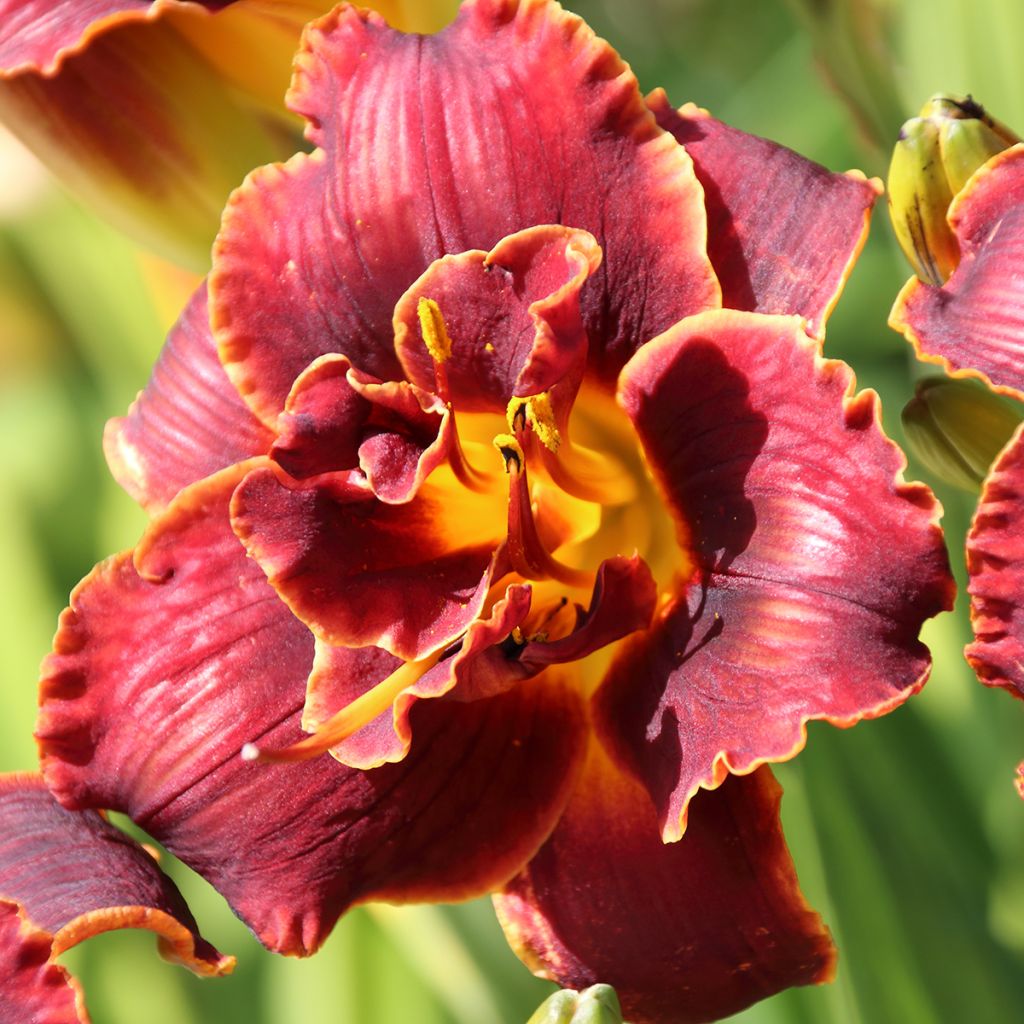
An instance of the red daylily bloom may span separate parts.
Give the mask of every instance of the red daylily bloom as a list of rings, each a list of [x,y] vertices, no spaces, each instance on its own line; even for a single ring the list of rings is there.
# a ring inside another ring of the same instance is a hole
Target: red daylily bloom
[[[955,199],[947,218],[960,246],[960,261],[949,280],[940,288],[912,279],[899,295],[890,320],[893,327],[903,332],[923,359],[941,364],[952,376],[976,376],[999,392],[1024,400],[1024,284],[1018,271],[1024,240],[1024,146],[1017,145],[989,160]],[[966,657],[984,684],[1003,688],[1024,700],[1024,432],[1018,429],[995,461],[982,487],[981,499],[966,542],[974,642],[966,648]]]
[[[795,755],[813,718],[845,725],[886,712],[924,684],[929,656],[916,637],[923,620],[949,605],[952,590],[931,492],[901,481],[902,455],[881,433],[873,394],[854,394],[850,370],[819,355],[824,322],[861,243],[876,188],[857,175],[837,175],[655,95],[647,106],[625,64],[577,18],[546,0],[475,0],[437,37],[403,36],[370,13],[343,6],[307,30],[290,96],[317,151],[253,173],[228,206],[209,281],[172,332],[149,387],[105,439],[114,474],[154,517],[139,547],[102,564],[76,589],[45,670],[38,733],[47,783],[68,808],[119,808],[214,884],[271,950],[312,953],[347,906],[370,899],[442,901],[494,891],[510,939],[531,968],[572,987],[611,982],[634,1022],[713,1020],[788,985],[828,979],[834,956],[827,930],[803,901],[779,826],[777,788],[764,764]],[[749,188],[750,162],[775,182],[771,190]]]

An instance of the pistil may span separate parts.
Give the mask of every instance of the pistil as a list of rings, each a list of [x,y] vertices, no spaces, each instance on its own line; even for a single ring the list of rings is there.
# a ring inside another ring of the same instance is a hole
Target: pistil
[[[321,755],[351,736],[389,708],[400,693],[414,684],[441,660],[441,651],[419,661],[406,662],[390,675],[333,715],[309,736],[286,747],[273,750],[265,750],[252,743],[245,744],[240,752],[243,760],[275,763],[304,761]]]
[[[594,574],[568,566],[554,558],[548,551],[541,540],[534,517],[524,452],[518,440],[510,434],[501,434],[494,438],[494,445],[502,456],[509,479],[509,491],[507,553],[513,569],[525,579],[534,580],[554,579],[568,586],[585,587],[590,585]]]

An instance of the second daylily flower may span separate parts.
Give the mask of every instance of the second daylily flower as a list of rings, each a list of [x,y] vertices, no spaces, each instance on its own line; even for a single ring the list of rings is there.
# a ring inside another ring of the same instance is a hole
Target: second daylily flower
[[[644,101],[628,68],[574,16],[543,0],[476,0],[438,37],[402,36],[373,15],[344,6],[307,30],[289,100],[307,119],[315,153],[256,171],[231,200],[215,250],[214,272],[172,333],[148,389],[106,438],[113,471],[154,517],[137,550],[105,562],[76,590],[47,665],[39,727],[46,781],[66,806],[119,808],[210,880],[272,950],[313,952],[345,909],[360,900],[451,900],[493,891],[509,939],[532,968],[573,988],[612,983],[633,1022],[713,1020],[788,985],[827,979],[834,956],[827,930],[803,901],[778,822],[778,789],[765,764],[795,755],[813,718],[844,725],[888,711],[924,684],[929,664],[919,625],[950,602],[951,586],[931,493],[901,480],[902,456],[880,431],[874,395],[854,393],[850,370],[819,355],[824,323],[862,240],[876,188],[856,175],[839,176],[655,94]]]

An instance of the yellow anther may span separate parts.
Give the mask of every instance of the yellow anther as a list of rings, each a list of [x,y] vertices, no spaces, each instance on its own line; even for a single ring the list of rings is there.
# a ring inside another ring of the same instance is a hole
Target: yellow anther
[[[511,473],[513,461],[517,472],[522,470],[525,460],[522,448],[516,438],[510,434],[498,434],[493,439],[492,443],[504,460],[506,472]]]
[[[511,432],[521,428],[520,418],[525,415],[526,421],[542,444],[553,453],[557,451],[561,443],[561,437],[557,427],[549,393],[542,393],[524,398],[513,398],[509,403],[507,409],[507,421]]]
[[[435,363],[445,363],[451,356],[452,343],[447,331],[444,319],[437,302],[431,298],[420,297],[418,301],[417,310],[422,336],[428,351]]]

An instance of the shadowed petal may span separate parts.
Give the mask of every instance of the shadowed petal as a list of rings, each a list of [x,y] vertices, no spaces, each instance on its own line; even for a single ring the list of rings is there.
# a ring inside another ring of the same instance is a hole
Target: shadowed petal
[[[563,224],[591,232],[606,255],[582,296],[584,324],[594,345],[591,359],[613,374],[637,347],[686,314],[718,305],[718,287],[706,259],[702,194],[684,149],[657,128],[626,65],[577,18],[547,0],[477,0],[463,5],[455,22],[435,37],[402,36],[365,11],[343,6],[307,29],[288,103],[309,120],[308,136],[320,150],[252,173],[226,209],[212,276],[213,322],[228,371],[262,419],[272,423],[298,373],[316,357],[332,350],[347,354],[355,366],[386,380],[402,375],[392,347],[391,318],[396,301],[433,261],[446,254],[489,249],[505,236],[534,225]]]
[[[209,328],[205,282],[195,294],[170,332],[145,390],[139,395],[126,416],[110,420],[104,436],[104,449],[111,471],[120,484],[151,514],[161,511],[181,489],[232,464],[269,451],[274,436],[252,415],[229,381],[219,361]]]
[[[425,389],[435,389],[435,366],[419,330],[418,301],[422,296],[438,303],[451,341],[451,355],[445,364],[452,400],[460,410],[505,412],[510,399],[546,392],[568,377],[581,378],[588,347],[579,312],[580,290],[600,265],[601,251],[590,234],[559,226],[541,226],[519,232],[502,240],[491,252],[473,251],[439,259],[404,294],[395,308],[395,348],[408,378]]]
[[[690,828],[681,842],[663,845],[658,836],[656,812],[640,786],[618,771],[594,744],[583,778],[554,834],[529,864],[494,901],[510,944],[534,972],[577,990],[601,981],[615,987],[625,1016],[632,1024],[689,1024],[720,1019],[788,986],[830,981],[836,955],[827,930],[802,897],[777,816],[781,790],[766,767],[747,778],[730,779],[720,790],[696,799]]]
[[[857,172],[835,174],[780,145],[732,128],[690,103],[675,112],[660,88],[646,98],[659,123],[685,145],[705,192],[708,223],[708,252],[723,289],[723,305],[733,309],[802,316],[814,337],[823,337],[826,322],[867,236],[869,215],[882,186]],[[750,179],[753,167],[756,171],[756,186]]]
[[[199,936],[196,923],[173,882],[158,867],[153,857],[132,839],[105,821],[96,811],[70,812],[57,804],[38,775],[16,774],[0,776],[0,898],[17,902],[34,925],[50,934],[52,957],[97,933],[120,928],[147,928],[158,934],[161,955],[207,977],[231,972],[235,958],[223,956]]]
[[[406,761],[370,772],[348,770],[329,757],[292,765],[251,764],[237,756],[247,741],[278,749],[302,737],[299,721],[313,652],[312,636],[284,607],[230,530],[226,506],[235,481],[226,473],[186,490],[154,526],[134,565],[125,555],[104,563],[76,590],[45,668],[38,733],[47,781],[63,804],[77,808],[95,806],[122,810],[216,887],[270,949],[297,954],[310,953],[321,944],[340,913],[353,903],[373,898],[394,901],[464,899],[497,887],[518,870],[549,833],[567,798],[582,754],[583,715],[575,688],[549,672],[543,684],[470,704],[423,702],[414,719],[415,742]]]
[[[806,721],[823,718],[843,727],[890,710],[924,685],[931,659],[917,636],[924,620],[951,606],[953,588],[938,522],[939,506],[924,485],[902,483],[904,458],[881,431],[874,393],[854,394],[852,372],[842,363],[822,360],[796,319],[721,310],[684,321],[639,352],[622,374],[619,399],[636,426],[648,460],[677,519],[680,541],[692,554],[697,570],[682,596],[615,663],[599,694],[599,722],[618,753],[644,780],[659,809],[666,838],[677,838],[685,827],[686,803],[699,786],[714,787],[730,771],[744,774],[765,761],[787,759],[804,746]]]
[[[438,397],[406,382],[382,382],[353,368],[345,356],[329,355],[316,360],[297,380],[278,423],[279,436],[270,454],[294,478],[306,478],[328,472],[361,468],[375,496],[390,503],[406,502],[435,467],[447,459],[451,442],[448,425],[451,417]]]
[[[463,632],[480,611],[489,585],[493,557],[504,532],[504,519],[496,499],[474,495],[457,484],[445,485],[436,473],[407,504],[397,505],[378,502],[364,482],[342,473],[317,478],[304,486],[290,486],[278,470],[256,469],[240,484],[231,506],[235,530],[290,608],[325,642],[346,646],[378,645],[406,660],[416,660],[447,645]]]
[[[952,203],[948,217],[960,245],[960,264],[941,289],[912,278],[900,293],[890,317],[890,325],[905,335],[923,359],[940,364],[955,374],[978,376],[1005,392],[1024,399],[1024,279],[1019,271],[1024,254],[1024,146],[1016,146],[993,158],[971,181]]]
[[[967,541],[967,552],[972,623],[976,640],[966,648],[966,656],[983,683],[1004,688],[1019,698],[1024,698],[1024,445],[1020,428],[995,463],[986,481]]]

